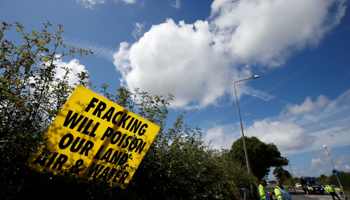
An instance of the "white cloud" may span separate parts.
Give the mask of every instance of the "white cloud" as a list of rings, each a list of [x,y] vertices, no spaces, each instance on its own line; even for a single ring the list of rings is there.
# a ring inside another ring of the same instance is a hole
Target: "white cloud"
[[[142,24],[138,22],[136,24],[135,22],[135,27],[132,33],[133,37],[134,35],[135,40],[138,40],[143,34],[143,29],[145,25],[145,23],[142,23]]]
[[[341,18],[345,12],[344,1],[336,1],[332,0],[328,1],[308,0],[309,1],[299,0],[288,1],[274,0],[267,1],[255,0],[245,1],[215,0],[212,5],[212,11],[211,16],[212,20],[211,24],[216,35],[215,40],[216,45],[234,58],[243,63],[259,63],[263,65],[276,66],[283,64],[288,57],[293,51],[300,50],[309,45],[313,46],[318,44],[329,30],[339,23]],[[329,8],[334,6],[336,12],[330,13]]]
[[[350,126],[346,124],[347,125],[343,125],[334,127],[326,127],[321,131],[314,132],[310,133],[317,138],[314,143],[314,145],[309,147],[309,150],[315,150],[321,148],[325,143],[327,146],[331,146],[335,147],[340,146],[345,146],[349,145],[350,137]]]
[[[264,120],[262,121],[257,121],[245,131],[246,136],[256,136],[262,141],[266,143],[274,143],[281,152],[284,152],[298,149],[299,150],[308,149],[312,144],[315,138],[314,136],[307,135],[305,134],[306,130],[296,124],[292,123],[275,121],[269,122]]]
[[[102,45],[96,43],[92,43],[84,40],[79,39],[75,39],[65,38],[66,44],[70,44],[70,46],[78,46],[84,49],[89,49],[94,52],[92,53],[100,57],[103,57],[109,60],[113,61],[114,59],[114,55],[117,50],[117,49],[113,48],[115,47]]]
[[[248,86],[246,87],[245,88],[243,92],[246,94],[248,94],[252,96],[257,97],[263,100],[268,101],[269,101],[275,98],[275,96],[267,93],[268,92],[258,90],[254,88]]]
[[[329,159],[328,155],[325,150],[322,149],[322,155],[319,155],[319,158],[312,158],[312,159],[309,164],[312,168],[323,168],[323,170],[326,170],[326,173],[330,173],[330,172],[332,168],[332,164]],[[339,171],[349,171],[350,160],[350,156],[348,155],[341,155],[343,154],[337,155],[332,154],[331,150],[330,153],[332,155],[333,165],[334,163],[334,168],[338,170]]]
[[[314,177],[318,177],[322,174],[324,174],[324,170],[320,168],[316,168],[308,166],[304,166],[306,167],[293,168],[293,172],[295,177],[307,176]]]
[[[92,9],[95,5],[100,4],[104,4],[105,2],[105,0],[76,0],[77,3],[79,3],[85,7],[85,8]]]
[[[203,107],[215,103],[218,97],[222,96],[229,81],[233,76],[234,72],[229,68],[225,58],[221,55],[215,53],[211,48],[212,36],[209,31],[209,24],[205,21],[197,21],[194,25],[181,22],[177,25],[173,20],[167,20],[165,23],[153,26],[137,43],[135,43],[128,49],[126,43],[121,44],[120,51],[115,54],[115,64],[118,70],[122,71],[124,84],[129,88],[138,88],[151,94],[166,95],[170,93],[174,95],[175,99],[172,104],[173,107]],[[188,105],[193,101],[195,105]],[[128,67],[125,64],[130,63]]]
[[[312,158],[311,163],[310,161],[310,166],[312,167],[316,167],[314,168],[318,167],[325,166],[329,165],[329,161],[325,160],[326,159],[316,158]]]
[[[216,149],[222,149],[220,148],[226,149],[230,149],[234,141],[238,139],[240,136],[241,135],[234,136],[232,135],[232,131],[234,128],[234,126],[230,125],[222,125],[220,126],[216,126],[206,131],[203,138],[204,142],[208,143],[211,142],[212,147]]]
[[[80,4],[84,7],[89,9],[93,9],[97,4],[103,4],[107,1],[105,0],[76,0],[76,2]],[[135,4],[137,0],[114,0],[115,3],[118,3],[116,2],[121,1],[128,4]]]
[[[116,66],[118,71],[122,74],[122,78],[120,80],[122,83],[125,82],[125,78],[129,72],[130,70],[130,51],[129,44],[125,42],[124,42],[120,44],[120,47],[118,52],[114,54],[114,60],[113,62],[115,66]]]
[[[350,170],[350,166],[348,165],[346,165],[345,170],[345,172],[349,172]]]
[[[342,171],[349,172],[350,170],[349,166],[350,164],[350,156],[348,155],[343,155],[341,154],[336,160],[335,158],[335,162],[334,164],[336,169],[340,171]]]
[[[321,159],[319,158],[313,158],[311,161],[311,167],[316,167],[321,163]]]
[[[181,1],[179,0],[174,0],[176,1],[172,3],[171,6],[175,8],[180,9],[181,5]]]
[[[120,0],[122,1],[129,4],[135,4],[136,2],[136,0]],[[113,0],[117,2],[119,1],[117,0]]]
[[[193,24],[186,24],[182,22],[176,23],[170,19],[160,25],[155,25],[136,42],[132,44],[121,43],[120,50],[114,55],[116,68],[123,71],[122,83],[131,90],[137,87],[152,94],[164,95],[171,94],[175,96],[172,107],[191,108],[201,108],[216,103],[227,94],[232,95],[234,81],[251,76],[257,67],[275,67],[283,64],[290,55],[309,46],[316,46],[332,28],[338,24],[345,11],[344,0],[330,0],[326,1],[308,0],[283,1],[279,0],[264,1],[256,0],[244,1],[216,0],[212,3],[210,21],[198,21]],[[269,100],[274,96],[251,89],[257,97]],[[246,82],[241,82],[237,87],[245,87]],[[122,61],[116,60],[123,54]]]
[[[288,111],[289,112],[293,114],[297,115],[315,110],[316,109],[323,106],[329,102],[328,98],[323,95],[320,95],[315,102],[311,102],[313,101],[308,96],[306,99],[301,105],[295,105],[290,107]]]
[[[54,61],[54,63],[57,67],[56,71],[55,78],[62,78],[65,74],[66,71],[61,67],[67,68],[69,69],[68,80],[68,84],[73,87],[74,85],[79,83],[78,79],[79,78],[75,75],[82,72],[87,72],[84,65],[79,64],[79,60],[75,59],[70,60],[68,63],[61,60],[58,60]],[[88,81],[87,79],[86,81]]]
[[[341,165],[345,163],[348,164],[346,163],[350,163],[350,156],[348,155],[339,155],[341,156],[337,159],[336,164]]]
[[[314,106],[300,106],[303,107],[313,108],[311,109],[299,109],[304,111],[297,116],[293,113],[287,112],[288,113],[281,112],[281,114],[277,116],[264,119],[259,121],[255,121],[252,126],[248,127],[245,133],[248,136],[256,136],[261,140],[267,143],[271,142],[277,145],[278,149],[282,152],[287,154],[316,150],[322,148],[324,144],[335,147],[349,145],[348,141],[350,141],[350,124],[349,126],[350,117],[348,114],[350,111],[350,89],[346,91],[333,101],[328,100],[328,98],[322,95],[319,96],[318,100],[313,103],[304,103],[301,105],[311,104]]]
[[[350,124],[349,126],[350,117],[348,114],[350,111],[350,88],[333,101],[322,95],[317,99],[324,99],[314,102],[322,102],[326,99],[326,104],[320,103],[324,106],[318,106],[306,113],[301,113],[297,116],[288,112],[287,113],[281,112],[280,115],[263,119],[255,122],[244,130],[245,136],[255,136],[265,143],[274,143],[278,148],[281,153],[286,155],[303,152],[319,150],[325,144],[328,146],[336,147],[349,145],[350,137]],[[227,125],[221,126],[217,125],[205,132],[204,137],[205,142],[212,140],[214,147],[221,147],[229,149],[234,140],[227,140],[233,138],[238,139],[240,135],[240,131],[234,129],[240,125],[238,124],[234,125]],[[350,163],[344,161],[349,160],[347,157],[341,157],[341,159],[336,161],[339,168],[344,169],[345,165]],[[326,152],[322,151],[321,157],[327,158]],[[313,160],[309,165],[315,165],[317,160]],[[327,163],[327,160],[323,159],[321,163]]]

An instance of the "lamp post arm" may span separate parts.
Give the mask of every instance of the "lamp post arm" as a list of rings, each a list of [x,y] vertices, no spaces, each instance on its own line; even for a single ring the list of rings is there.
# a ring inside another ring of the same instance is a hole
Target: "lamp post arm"
[[[326,146],[325,148],[327,152],[332,165],[333,169],[335,169],[335,168],[330,155],[328,150]]]
[[[247,80],[252,79],[252,77],[250,78],[248,78],[240,80],[233,82],[235,83]]]

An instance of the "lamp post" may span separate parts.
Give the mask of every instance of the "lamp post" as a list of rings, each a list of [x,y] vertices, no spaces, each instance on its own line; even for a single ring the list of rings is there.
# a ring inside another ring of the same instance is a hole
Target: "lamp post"
[[[259,78],[259,75],[255,75],[249,78],[236,81],[234,83],[235,94],[236,98],[238,111],[240,123],[242,136],[243,144],[245,155],[246,161],[248,172],[249,174],[250,172],[250,168],[248,156],[246,147],[244,135],[242,122],[241,117],[239,106],[238,99],[237,95],[236,88],[235,84],[238,82],[239,82],[251,79],[255,79]]]
[[[330,160],[334,171],[335,169],[335,168],[330,155],[326,145],[323,145],[323,146],[326,150],[328,154]],[[347,199],[347,198],[344,191],[340,181],[338,177],[339,176],[336,176],[341,189],[345,199]]]

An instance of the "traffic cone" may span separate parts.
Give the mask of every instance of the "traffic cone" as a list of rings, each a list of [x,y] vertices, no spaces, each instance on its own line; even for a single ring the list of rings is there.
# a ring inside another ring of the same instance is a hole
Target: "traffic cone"
[[[309,196],[309,191],[307,189],[307,196]]]

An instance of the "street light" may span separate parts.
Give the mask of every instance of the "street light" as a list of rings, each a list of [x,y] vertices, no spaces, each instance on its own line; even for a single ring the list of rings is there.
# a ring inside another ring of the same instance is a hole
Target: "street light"
[[[323,145],[323,146],[326,150],[328,154],[330,160],[334,171],[335,169],[335,168],[330,155],[326,145]],[[345,199],[347,199],[347,196],[346,198],[345,193],[342,186],[340,181],[338,177],[339,176],[336,176],[341,189],[342,189],[342,193],[343,193]]]
[[[259,78],[259,75],[255,75],[249,78],[236,81],[234,83],[235,94],[236,98],[238,111],[240,123],[242,136],[243,143],[245,155],[247,165],[248,173],[250,173],[250,168],[248,156],[245,142],[243,128],[241,117],[239,106],[237,95],[236,88],[235,84],[238,82],[239,82],[251,79],[255,79]]]

